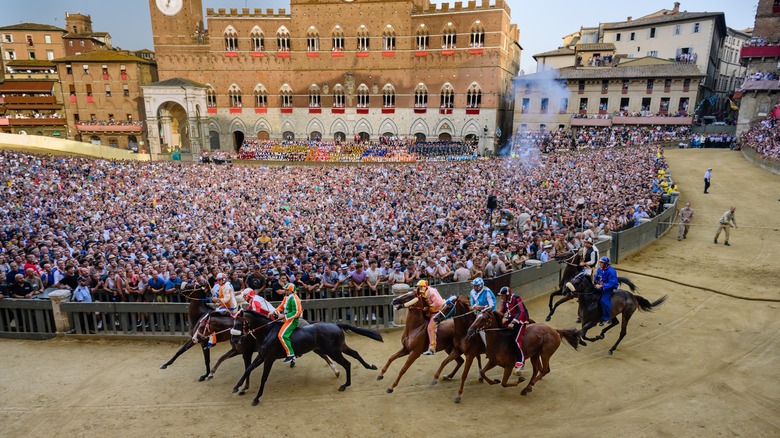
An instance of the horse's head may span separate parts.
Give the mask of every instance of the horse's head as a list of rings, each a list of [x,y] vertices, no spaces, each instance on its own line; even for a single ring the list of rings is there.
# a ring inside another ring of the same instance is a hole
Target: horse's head
[[[417,304],[420,300],[416,290],[414,290],[409,292],[395,298],[391,302],[391,303],[397,311],[404,308],[408,308]]]
[[[196,284],[191,285],[183,284],[181,288],[178,293],[187,299],[192,301],[199,300],[203,300],[210,297],[210,291],[207,291],[206,288]]]
[[[593,291],[593,284],[589,275],[584,272],[580,272],[570,281],[565,284],[565,287],[572,293],[578,296],[582,294],[587,294]]]
[[[241,334],[231,336],[231,342],[238,344],[242,342],[246,336],[254,336],[257,340],[258,336],[254,334],[265,327],[270,325],[274,320],[269,317],[257,312],[250,310],[244,310],[240,316],[236,320],[236,326],[241,326]],[[264,337],[262,334],[260,337]]]
[[[491,328],[496,326],[495,321],[495,317],[492,309],[486,308],[481,311],[477,316],[474,322],[472,323],[467,332],[467,336],[470,337],[474,335],[477,331],[486,329],[487,328]]]
[[[555,254],[554,258],[557,262],[562,263],[572,258],[576,255],[575,251],[570,250],[559,254]]]
[[[466,297],[462,296],[452,296],[446,300],[444,305],[440,311],[434,316],[434,320],[436,323],[440,323],[445,320],[452,317],[462,315],[468,312],[469,303]]]

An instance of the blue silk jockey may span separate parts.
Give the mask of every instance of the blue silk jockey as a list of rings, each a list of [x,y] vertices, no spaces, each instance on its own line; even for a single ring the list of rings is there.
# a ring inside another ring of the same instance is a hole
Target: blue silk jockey
[[[595,288],[601,292],[600,304],[601,308],[601,321],[604,322],[610,321],[612,307],[611,298],[614,292],[619,286],[616,270],[610,264],[610,260],[607,256],[599,258],[599,266],[594,280]]]
[[[484,281],[478,277],[472,281],[473,288],[470,294],[470,302],[472,309],[481,310],[488,308],[491,310],[495,310],[496,302],[495,294],[488,288],[484,286]]]

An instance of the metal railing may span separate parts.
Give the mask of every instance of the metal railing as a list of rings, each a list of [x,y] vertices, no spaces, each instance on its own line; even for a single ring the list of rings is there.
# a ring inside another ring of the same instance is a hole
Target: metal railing
[[[0,301],[0,337],[6,338],[25,339],[48,339],[54,337],[56,331],[53,318],[51,301],[43,300],[15,299],[4,299]]]

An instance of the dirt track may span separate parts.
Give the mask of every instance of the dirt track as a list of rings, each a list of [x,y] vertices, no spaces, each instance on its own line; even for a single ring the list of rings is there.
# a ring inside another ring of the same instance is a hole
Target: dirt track
[[[297,436],[410,436],[422,433],[433,436],[732,436],[780,436],[780,303],[740,300],[639,275],[627,273],[640,287],[639,293],[652,301],[666,293],[671,297],[656,313],[634,315],[626,338],[612,358],[605,354],[618,335],[616,329],[603,341],[575,351],[564,343],[552,359],[552,372],[525,398],[518,389],[477,383],[473,369],[461,405],[452,404],[457,382],[428,383],[443,354],[419,359],[392,395],[384,391],[401,366],[400,360],[392,365],[384,381],[376,382],[377,372],[353,367],[353,386],[343,393],[335,391],[341,383],[317,357],[305,356],[294,370],[276,364],[259,407],[249,406],[260,376],[256,374],[249,396],[240,397],[229,393],[242,368],[239,359],[227,362],[213,381],[198,383],[195,378],[203,372],[201,354],[190,351],[166,371],[157,368],[176,351],[177,345],[165,343],[56,340],[41,342],[0,340],[0,436]],[[747,227],[780,227],[780,177],[751,166],[736,152],[716,150],[667,150],[673,176],[697,212],[689,239],[676,242],[676,228],[659,242],[618,267],[746,296],[778,300],[780,232]],[[348,334],[348,343],[379,368],[399,346],[400,331],[386,333],[384,345]],[[737,221],[743,228],[733,231],[730,248],[711,243],[717,220],[732,202],[737,208]],[[555,327],[573,327],[575,307],[571,304],[562,306],[550,324]],[[714,167],[711,195],[702,194],[702,176],[707,167]],[[546,315],[546,297],[529,302],[531,315]]]

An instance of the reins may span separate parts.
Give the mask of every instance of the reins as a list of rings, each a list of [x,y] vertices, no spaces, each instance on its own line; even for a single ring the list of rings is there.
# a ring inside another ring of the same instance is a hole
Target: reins
[[[281,321],[281,319],[276,319],[253,329],[244,332],[243,335],[251,335],[256,341],[257,339],[254,334],[257,331],[271,324]],[[248,324],[248,321],[245,316],[244,324]]]

